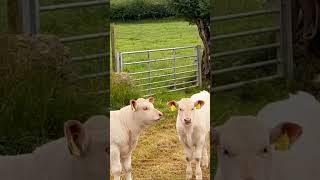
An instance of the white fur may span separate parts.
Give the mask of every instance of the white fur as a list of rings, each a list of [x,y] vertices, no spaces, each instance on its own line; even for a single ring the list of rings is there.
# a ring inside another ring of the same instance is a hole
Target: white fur
[[[319,144],[320,137],[320,133],[319,129],[320,125],[320,103],[311,95],[301,91],[296,94],[290,96],[288,99],[268,104],[257,115],[258,118],[268,129],[276,124],[287,121],[298,123],[303,129],[303,133],[299,139],[294,145],[290,151],[286,153],[285,157],[281,156],[277,157],[282,163],[281,167],[276,167],[275,171],[284,176],[283,180],[314,179],[320,179],[320,172],[318,166],[320,159],[320,142]],[[275,173],[272,180],[276,180],[280,179],[276,173]]]
[[[178,106],[178,112],[176,124],[179,139],[184,148],[184,152],[187,163],[186,174],[187,172],[187,179],[192,179],[192,173],[191,160],[194,159],[196,160],[196,179],[198,180],[202,179],[202,171],[200,165],[200,160],[202,160],[202,164],[207,167],[209,166],[209,159],[207,150],[208,140],[208,136],[210,128],[210,94],[206,91],[202,91],[199,93],[195,94],[190,98],[184,98],[177,102]],[[201,100],[205,102],[201,109],[195,109],[195,101]],[[185,124],[184,119],[189,117],[191,120],[191,124]],[[179,110],[183,108],[183,111]]]
[[[215,180],[290,180],[313,179],[320,179],[320,173],[318,165],[320,160],[320,145],[319,143],[320,133],[318,129],[320,124],[320,103],[314,97],[307,93],[303,92],[299,92],[290,96],[288,99],[268,104],[258,113],[257,118],[252,116],[233,117],[220,127],[216,128],[219,135],[219,145],[217,146],[218,156],[218,169]],[[290,122],[295,123],[301,126],[303,130],[302,134],[299,138],[291,147],[288,151],[276,151],[271,144],[270,154],[260,155],[258,150],[267,145],[271,130],[278,125],[285,122]],[[224,155],[224,147],[236,155],[231,157]]]
[[[136,146],[139,137],[141,132],[146,128],[152,125],[160,120],[162,113],[154,108],[153,104],[147,100],[141,98],[136,101],[137,103],[137,110],[133,111],[130,105],[116,111],[111,111],[110,114],[111,119],[110,126],[110,152],[111,158],[110,160],[111,170],[115,180],[120,180],[121,170],[122,172],[122,165],[125,172],[127,180],[131,180],[131,159],[132,153]],[[148,108],[148,110],[144,111],[143,108]]]
[[[106,133],[106,128],[107,118],[104,116],[94,116],[87,121],[84,126],[90,138],[89,149],[90,149],[87,153],[86,157],[75,158],[70,154],[67,146],[67,142],[65,137],[46,144],[36,149],[33,153],[13,156],[0,156],[0,179],[7,180],[66,180],[75,179],[79,180],[98,179],[106,179],[108,174],[105,169],[107,162],[105,149],[107,146]]]

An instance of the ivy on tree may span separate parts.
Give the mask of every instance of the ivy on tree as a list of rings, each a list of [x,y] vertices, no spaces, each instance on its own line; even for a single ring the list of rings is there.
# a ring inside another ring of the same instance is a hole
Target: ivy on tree
[[[197,26],[200,38],[202,39],[204,49],[202,55],[202,73],[203,77],[209,78],[210,76],[210,55],[209,57],[210,49],[209,45],[210,39],[210,14],[209,7],[210,9],[210,4],[209,0],[170,0],[170,3],[174,11],[176,12],[177,16],[182,17],[188,21],[189,23],[194,24]]]

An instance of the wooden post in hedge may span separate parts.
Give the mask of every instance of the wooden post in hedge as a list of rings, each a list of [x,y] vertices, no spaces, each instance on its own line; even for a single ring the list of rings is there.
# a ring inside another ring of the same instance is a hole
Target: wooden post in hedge
[[[23,28],[22,24],[23,20],[22,13],[22,1],[20,0],[8,0],[7,3],[7,9],[8,29],[9,33],[20,34],[23,32]]]
[[[116,63],[117,59],[116,46],[116,39],[114,24],[111,24],[111,45],[112,61],[112,68],[114,72],[116,72],[117,62]]]

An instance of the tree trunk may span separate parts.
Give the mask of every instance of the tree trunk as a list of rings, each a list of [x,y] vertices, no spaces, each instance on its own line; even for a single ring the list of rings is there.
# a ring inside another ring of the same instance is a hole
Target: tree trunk
[[[208,79],[210,78],[210,74],[211,70],[210,65],[210,45],[209,47],[210,39],[210,28],[209,30],[210,25],[202,19],[199,19],[195,20],[195,22],[196,26],[197,24],[199,34],[202,40],[204,47],[204,49],[202,55],[202,77]]]

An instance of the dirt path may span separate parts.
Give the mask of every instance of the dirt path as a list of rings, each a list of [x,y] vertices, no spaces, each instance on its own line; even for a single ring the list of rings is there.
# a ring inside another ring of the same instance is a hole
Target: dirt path
[[[136,149],[133,153],[132,163],[133,173],[133,179],[142,180],[185,180],[185,172],[186,164],[184,158],[182,145],[179,142],[175,127],[175,119],[166,120],[150,128],[143,133],[140,138]],[[210,175],[209,168],[202,167],[203,175],[203,180],[210,180]],[[193,163],[193,176],[195,169],[195,163]]]

